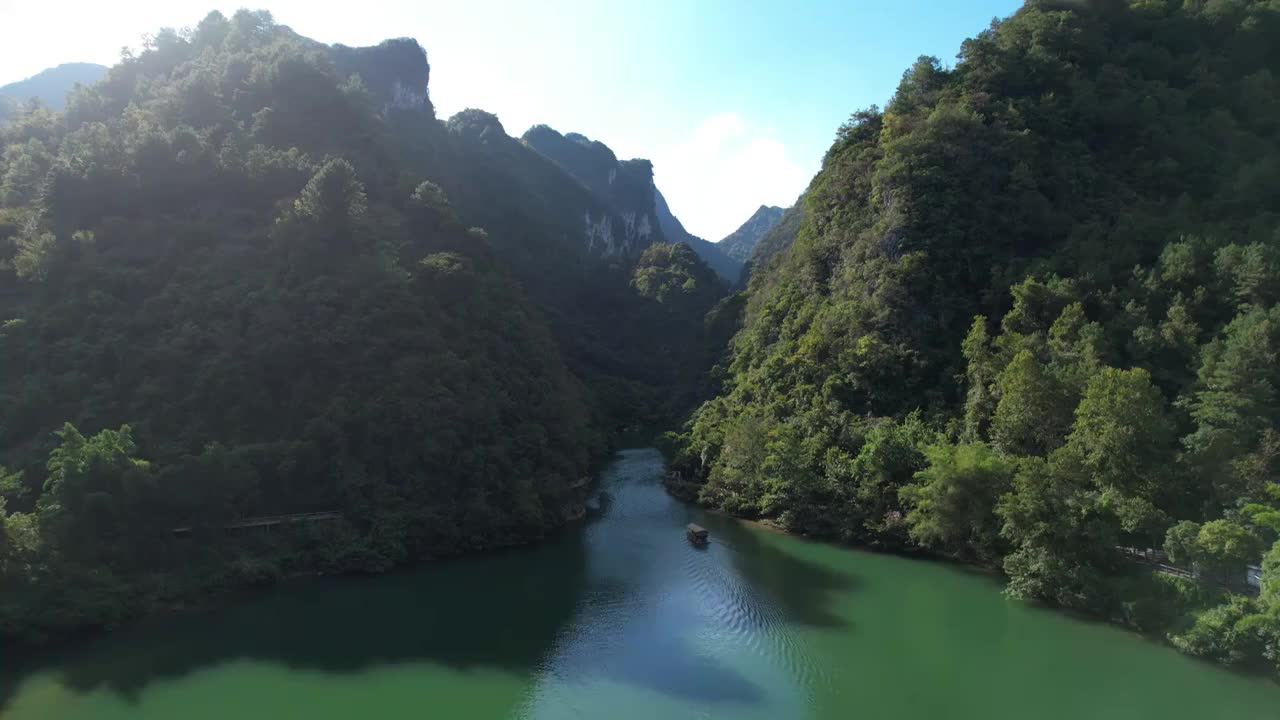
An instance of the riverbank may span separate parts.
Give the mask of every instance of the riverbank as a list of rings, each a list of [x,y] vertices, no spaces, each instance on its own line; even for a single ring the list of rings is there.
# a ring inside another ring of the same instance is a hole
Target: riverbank
[[[1097,623],[1132,633],[1156,644],[1210,665],[1222,666],[1246,676],[1264,678],[1273,683],[1280,683],[1280,676],[1272,666],[1225,662],[1193,652],[1176,640],[1176,633],[1188,630],[1192,624],[1190,614],[1196,610],[1214,606],[1230,598],[1232,594],[1217,586],[1199,583],[1192,579],[1154,572],[1135,564],[1130,573],[1112,577],[1112,583],[1128,592],[1123,596],[1136,599],[1122,601],[1118,597],[1112,612],[1092,612],[1085,608],[1067,607],[1033,599],[1019,599],[1030,606],[1043,608],[1084,622]],[[916,562],[938,563],[997,580],[1007,587],[1008,577],[1000,567],[978,563],[921,549],[909,549],[842,542],[838,540],[793,532],[772,518],[747,518],[702,505],[697,500],[699,484],[681,480],[672,473],[665,473],[662,487],[675,499],[698,506],[703,512],[724,517],[756,529],[808,542],[893,556]]]
[[[52,647],[63,648],[125,628],[145,619],[206,613],[296,581],[322,577],[374,577],[477,554],[492,553],[536,544],[588,521],[592,515],[590,477],[572,486],[582,496],[564,511],[561,522],[534,533],[491,533],[465,546],[441,547],[399,558],[373,557],[361,551],[363,535],[345,519],[323,528],[284,525],[269,532],[232,536],[217,536],[217,543],[202,535],[185,539],[194,554],[177,570],[131,574],[95,573],[92,584],[67,581],[57,587],[9,588],[9,606],[0,616],[0,641],[9,653],[36,653]],[[73,597],[91,597],[97,602],[83,611],[72,610]]]
[[[1019,720],[1030,714],[1041,720],[1120,717],[1130,720],[1273,720],[1280,688],[1196,663],[1112,628],[1004,599],[996,583],[947,563],[924,563],[797,538],[679,503],[661,488],[662,460],[653,450],[621,452],[599,482],[605,504],[586,522],[525,547],[465,555],[364,579],[329,577],[297,579],[207,613],[155,617],[28,663],[0,655],[0,715],[7,720],[38,720],[303,717],[313,720],[419,716],[424,706],[443,716],[485,720],[557,720],[576,717],[669,720],[888,717],[904,720]],[[710,529],[714,541],[706,548],[691,547],[683,533],[690,521]]]

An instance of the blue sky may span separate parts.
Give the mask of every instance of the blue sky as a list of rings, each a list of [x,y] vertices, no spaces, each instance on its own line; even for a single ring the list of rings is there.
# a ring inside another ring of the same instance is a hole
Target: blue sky
[[[716,241],[733,230],[761,204],[790,205],[816,171],[837,127],[855,110],[888,100],[904,70],[921,54],[936,55],[950,66],[962,41],[1019,7],[1019,0],[856,1],[658,0],[625,3],[600,0],[545,0],[541,2],[396,1],[331,4],[299,0],[261,0],[248,6],[270,9],[278,21],[320,41],[362,45],[401,35],[417,38],[427,50],[432,67],[431,94],[442,117],[470,106],[496,112],[509,133],[517,136],[534,123],[546,123],[563,132],[576,131],[607,143],[621,157],[647,157],[654,161],[656,181],[689,231]],[[214,6],[230,15],[238,5],[211,0],[128,0],[121,2],[0,0],[0,85],[64,61],[113,63],[123,46],[136,46],[142,34],[163,26],[191,26]]]

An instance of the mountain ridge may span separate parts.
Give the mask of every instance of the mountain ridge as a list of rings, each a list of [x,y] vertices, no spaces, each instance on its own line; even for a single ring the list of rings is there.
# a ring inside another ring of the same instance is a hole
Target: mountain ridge
[[[783,217],[788,209],[775,206],[770,206],[762,204],[739,228],[717,242],[717,246],[729,256],[741,263],[745,263],[750,259],[757,244]]]
[[[637,247],[642,250],[645,244],[661,239],[674,243],[685,243],[724,280],[732,284],[737,281],[741,264],[725,256],[708,241],[688,233],[674,215],[653,180],[652,163],[644,159],[619,160],[614,152],[604,143],[576,132],[562,133],[546,125],[534,125],[520,138],[530,147],[557,164],[599,196],[609,201],[624,218],[624,227],[638,235]]]
[[[0,86],[0,95],[11,99],[16,103],[21,104],[34,97],[50,108],[60,110],[65,107],[67,95],[77,84],[89,85],[101,79],[109,69],[105,66],[92,63],[72,62],[61,64],[44,70],[26,79]]]
[[[659,223],[668,242],[683,242],[691,247],[697,255],[723,279],[732,285],[738,282],[741,272],[742,265],[719,249],[716,244],[688,232],[671,211],[665,198],[656,186],[654,190]]]

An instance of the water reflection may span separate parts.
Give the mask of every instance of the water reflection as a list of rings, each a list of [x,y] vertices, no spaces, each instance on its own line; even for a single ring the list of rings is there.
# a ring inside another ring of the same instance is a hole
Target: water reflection
[[[733,636],[778,620],[751,593],[752,578],[727,577],[720,589],[709,589],[698,581],[725,561],[714,552],[700,555],[684,541],[682,527],[694,510],[673,501],[658,486],[663,461],[655,450],[626,451],[602,480],[600,497],[585,523],[540,546],[465,558],[374,579],[320,579],[290,584],[243,603],[198,616],[160,618],[99,638],[82,647],[29,659],[0,658],[0,711],[28,675],[55,667],[64,686],[82,693],[105,688],[133,703],[152,686],[233,661],[247,660],[334,674],[358,674],[375,667],[420,662],[458,669],[493,668],[523,676],[544,675],[577,684],[603,680],[639,687],[685,701],[751,703],[761,700],[761,689],[693,642],[710,606]],[[818,595],[776,587],[785,606],[810,604],[805,616],[820,619]],[[799,567],[772,578],[779,582],[814,582],[818,576]],[[750,534],[736,534],[724,523],[720,532],[742,546],[751,542]],[[745,575],[762,573],[758,563],[747,562]]]
[[[525,675],[537,669],[565,624],[572,618],[586,582],[583,534],[573,530],[536,549],[518,549],[444,562],[434,566],[377,578],[318,579],[286,585],[249,601],[206,614],[158,619],[102,637],[84,647],[28,659],[0,658],[0,712],[25,677],[46,668],[57,668],[64,685],[81,692],[105,688],[133,701],[150,686],[232,661],[249,660],[326,673],[360,673],[377,666],[418,662],[441,664],[454,669],[489,667]]]
[[[353,717],[568,718],[751,718],[950,717],[974,720],[1118,718],[1251,720],[1276,717],[1277,688],[1223,673],[1117,631],[1025,607],[1001,597],[994,582],[944,566],[846,550],[767,533],[674,501],[660,489],[661,457],[652,450],[624,452],[602,479],[601,503],[586,521],[539,547],[471,557],[376,579],[321,579],[296,583],[207,615],[162,618],[41,659],[0,656],[0,713],[6,720],[267,717],[349,720]],[[711,530],[711,546],[697,549],[685,540],[684,525],[693,521]]]

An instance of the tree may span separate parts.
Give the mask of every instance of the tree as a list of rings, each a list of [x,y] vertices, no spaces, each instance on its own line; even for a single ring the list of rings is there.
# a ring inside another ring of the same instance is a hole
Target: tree
[[[1238,581],[1243,576],[1246,565],[1257,561],[1260,550],[1260,544],[1257,538],[1240,524],[1224,519],[1205,522],[1199,529],[1194,547],[1196,560],[1207,571],[1222,579]]]
[[[1060,445],[1068,430],[1073,402],[1067,390],[1034,356],[1029,350],[1023,350],[1001,371],[996,382],[996,387],[999,398],[992,421],[991,432],[993,443],[1004,452],[1017,455],[1045,455]]]
[[[362,216],[367,208],[367,201],[363,185],[359,181],[354,167],[344,159],[333,159],[323,165],[307,183],[295,205],[295,210],[300,216],[310,219],[317,227],[331,229],[335,232],[349,231],[352,223]]]
[[[987,330],[987,319],[978,315],[973,321],[969,332],[962,345],[962,351],[967,361],[967,376],[968,384],[964,418],[966,438],[972,442],[987,438],[989,425],[996,406],[996,398],[992,391],[992,385],[996,380],[997,372]]]
[[[1000,499],[996,511],[1002,522],[1001,535],[1013,549],[1005,558],[1003,566],[1010,579],[1007,591],[1014,596],[1044,600],[1067,607],[1099,611],[1107,610],[1114,601],[1106,578],[1119,564],[1114,550],[1119,538],[1118,523],[1099,501],[1099,494],[1090,487],[1089,477],[1068,448],[1061,448],[1046,461],[1035,458],[1023,462],[1014,478],[1012,490]]]
[[[107,563],[121,559],[117,554],[130,548],[133,532],[139,528],[135,513],[150,485],[150,464],[136,456],[137,448],[128,425],[121,426],[118,430],[104,430],[87,438],[68,422],[55,435],[59,443],[50,453],[47,465],[48,475],[43,492],[37,504],[41,534],[59,550],[81,560]]]
[[[1276,541],[1268,551],[1263,560],[1261,583],[1261,597],[1273,611],[1280,610],[1280,541]]]
[[[1193,521],[1183,520],[1169,528],[1166,532],[1163,549],[1173,563],[1185,566],[1190,566],[1199,558],[1198,538],[1200,530],[1200,524]]]
[[[1250,304],[1257,307],[1268,307],[1280,300],[1280,248],[1260,243],[1247,245],[1227,245],[1219,249],[1214,258],[1214,268],[1217,274],[1228,287],[1237,302]]]
[[[1097,486],[1117,489],[1124,493],[1154,499],[1162,492],[1161,476],[1171,458],[1173,430],[1163,397],[1151,383],[1149,372],[1139,368],[1126,370],[1104,368],[1090,378],[1075,413],[1075,420],[1067,442],[1078,455]]]
[[[1280,384],[1280,313],[1280,305],[1270,309],[1250,308],[1233,319],[1203,351],[1196,389],[1190,405],[1197,429],[1185,440],[1189,447],[1214,464],[1229,460],[1255,444],[1263,431],[1280,420],[1280,396],[1276,393]]]
[[[907,511],[906,520],[912,540],[924,546],[959,555],[973,554],[980,560],[988,561],[999,557],[999,525],[994,512],[998,499],[1011,487],[1016,465],[983,443],[931,445],[924,450],[929,466],[916,473],[914,483],[902,487],[899,494]]]

